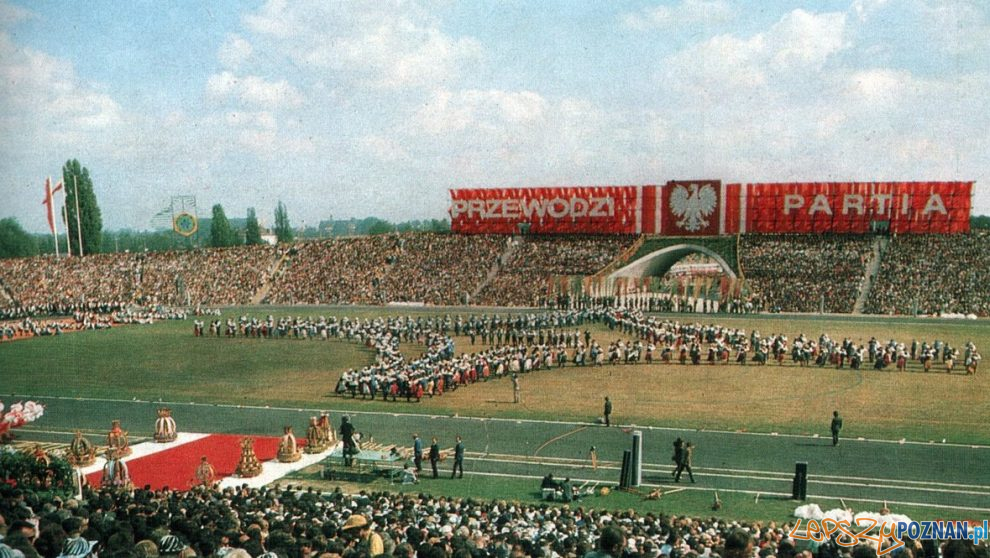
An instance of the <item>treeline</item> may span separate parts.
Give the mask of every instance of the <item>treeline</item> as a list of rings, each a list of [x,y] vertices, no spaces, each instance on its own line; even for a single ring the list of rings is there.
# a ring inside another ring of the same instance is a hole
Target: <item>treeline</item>
[[[990,216],[984,215],[971,217],[971,229],[990,229]]]
[[[174,250],[185,250],[213,246],[213,218],[199,219],[197,232],[189,237],[183,237],[171,230],[137,231],[126,229],[114,231],[102,231],[99,249],[92,252],[156,252]],[[445,233],[451,231],[448,220],[417,220],[394,223],[375,217],[361,219],[323,221],[317,226],[308,226],[296,229],[288,229],[294,239],[307,240],[346,236],[357,236],[417,231]],[[52,234],[28,234],[14,217],[0,219],[0,258],[25,257],[55,253]],[[226,246],[242,245],[248,243],[255,244],[265,241],[262,237],[271,234],[277,237],[276,230],[268,231],[258,226],[256,217],[253,221],[249,218],[231,218],[227,220],[227,233],[220,227],[220,232]],[[60,253],[65,254],[65,233],[60,231]]]

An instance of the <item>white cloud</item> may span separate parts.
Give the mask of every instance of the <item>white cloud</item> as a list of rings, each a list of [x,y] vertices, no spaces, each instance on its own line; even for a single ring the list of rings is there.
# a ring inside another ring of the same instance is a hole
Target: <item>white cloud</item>
[[[721,23],[731,20],[735,15],[735,11],[727,2],[720,0],[684,0],[678,5],[661,5],[645,8],[638,12],[622,14],[621,21],[626,27],[641,31],[657,29],[669,29],[677,26],[700,23],[704,24]]]
[[[856,14],[860,21],[864,21],[874,13],[885,5],[888,4],[889,0],[854,0],[851,9]]]
[[[414,123],[418,128],[430,133],[439,134],[464,131],[468,129],[498,130],[514,124],[523,125],[533,125],[539,123],[544,117],[547,110],[547,101],[536,93],[530,91],[512,92],[497,90],[467,90],[452,92],[446,89],[438,89],[414,116]]]
[[[55,137],[70,141],[81,138],[80,134],[109,129],[122,121],[121,107],[110,95],[78,79],[71,63],[31,49],[17,47],[6,32],[0,32],[0,98],[5,100],[0,106],[0,135],[8,139],[30,137]]]
[[[5,1],[0,1],[0,26],[5,27],[34,17],[33,12],[19,6],[13,5]]]
[[[814,14],[798,9],[787,14],[776,24],[771,29],[768,35],[778,46],[773,49],[773,62],[775,66],[786,67],[810,65],[819,66],[831,55],[845,48],[844,33],[847,16],[843,13]]]
[[[218,53],[218,59],[226,68],[235,69],[239,68],[241,64],[248,60],[253,52],[253,48],[251,44],[241,36],[234,34],[230,34],[221,46]]]
[[[270,0],[255,14],[248,14],[243,18],[246,25],[255,32],[282,39],[290,37],[299,23],[290,19],[293,14],[288,11],[288,6],[286,0]]]
[[[981,0],[954,0],[950,2],[937,2],[923,7],[922,16],[927,25],[925,29],[930,43],[937,48],[953,54],[983,52],[990,56],[990,19],[987,12],[987,3]]]
[[[852,73],[849,77],[849,87],[848,92],[852,100],[857,100],[878,108],[892,106],[904,101],[912,82],[911,76],[908,72],[885,69],[870,69]]]
[[[666,78],[662,81],[668,86],[672,86],[690,95],[699,96],[717,96],[724,92],[751,88],[764,85],[767,80],[766,56],[767,48],[764,35],[759,34],[747,39],[742,39],[729,35],[720,35],[701,43],[690,46],[671,56],[664,63]]]
[[[532,91],[439,89],[412,117],[397,139],[408,149],[417,173],[434,177],[436,182],[445,186],[470,184],[485,185],[587,184],[609,183],[631,172],[641,178],[662,164],[658,157],[669,131],[666,121],[659,114],[608,110],[586,99],[574,97],[549,98]]]
[[[303,97],[296,88],[283,79],[276,82],[271,82],[257,76],[249,75],[241,77],[226,71],[209,77],[207,84],[207,91],[212,97],[220,99],[236,98],[247,104],[274,107],[293,107],[301,105],[303,101]]]
[[[399,161],[409,161],[410,155],[406,149],[398,142],[395,139],[376,135],[369,135],[360,139],[359,142],[363,150],[370,154],[376,159],[383,162],[392,163]]]
[[[227,124],[233,127],[251,126],[266,130],[274,130],[276,127],[276,121],[274,116],[268,111],[261,111],[259,112],[230,112],[226,113],[224,119]]]
[[[686,47],[664,60],[663,82],[686,94],[715,102],[728,96],[747,95],[753,90],[813,72],[822,66],[828,58],[848,46],[845,38],[846,16],[841,13],[814,14],[798,9],[786,14],[767,31],[747,37],[725,34]]]
[[[480,59],[482,52],[481,44],[472,37],[454,37],[444,33],[428,11],[411,3],[329,4],[320,1],[287,3],[281,0],[271,0],[258,11],[244,18],[246,26],[266,42],[266,48],[285,56],[293,63],[302,67],[332,69],[335,78],[352,84],[382,88],[433,87],[453,81],[466,66]]]

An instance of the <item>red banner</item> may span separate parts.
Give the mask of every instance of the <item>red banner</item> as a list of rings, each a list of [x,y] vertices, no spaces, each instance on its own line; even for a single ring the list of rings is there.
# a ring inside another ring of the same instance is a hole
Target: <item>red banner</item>
[[[963,233],[969,231],[972,182],[868,182],[864,183],[801,183],[747,184],[743,195],[745,218],[739,228],[744,232],[777,233],[865,233],[877,230],[888,230],[893,233]]]
[[[725,193],[722,198],[723,204],[721,213],[722,217],[720,225],[720,234],[725,235],[734,235],[740,232],[740,225],[742,217],[742,209],[744,209],[741,198],[741,185],[737,183],[732,184],[724,184],[723,189]]]
[[[722,190],[720,180],[695,180],[693,181],[670,181],[662,188],[659,196],[662,200],[660,234],[671,236],[719,235]]]
[[[528,226],[528,232],[539,234],[550,233],[634,234],[642,231],[642,215],[643,189],[635,186],[611,187],[564,187],[450,190],[452,202],[449,211],[452,232],[472,234],[482,233],[517,234]]]
[[[892,182],[723,184],[718,180],[669,181],[665,186],[563,187],[451,190],[451,228],[456,233],[535,234],[658,234],[668,236],[730,235],[740,233],[862,233],[888,231],[892,233],[960,233],[969,231],[972,182]]]

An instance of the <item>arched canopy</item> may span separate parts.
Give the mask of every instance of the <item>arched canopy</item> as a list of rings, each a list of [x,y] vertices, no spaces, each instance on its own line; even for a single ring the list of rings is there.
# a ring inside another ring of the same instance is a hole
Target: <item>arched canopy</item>
[[[673,265],[688,255],[694,253],[700,253],[713,259],[722,269],[724,273],[733,279],[737,277],[736,273],[721,255],[703,246],[691,244],[677,244],[659,250],[646,255],[610,274],[607,278],[612,279],[623,277],[649,277],[654,276],[661,277],[669,271]]]

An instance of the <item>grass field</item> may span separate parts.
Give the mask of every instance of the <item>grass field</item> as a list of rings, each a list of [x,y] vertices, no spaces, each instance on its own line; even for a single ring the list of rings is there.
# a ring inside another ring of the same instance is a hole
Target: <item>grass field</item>
[[[665,488],[659,499],[646,499],[649,490],[622,491],[613,489],[606,496],[598,493],[583,496],[580,500],[566,505],[588,509],[635,510],[640,514],[673,514],[691,517],[720,518],[739,521],[775,521],[782,523],[794,521],[793,512],[796,505],[793,500],[776,496],[746,494],[722,491],[718,496],[723,505],[720,511],[713,511],[714,496],[711,491],[684,490]],[[536,479],[514,479],[499,477],[473,476],[469,474],[462,479],[454,480],[443,478],[436,480],[425,478],[415,485],[400,485],[380,479],[370,483],[343,484],[342,490],[353,492],[427,493],[437,497],[464,498],[543,504]],[[288,476],[284,482],[331,491],[341,483],[321,479],[319,465]],[[898,505],[895,512],[919,520],[945,518],[945,512],[928,508]],[[968,513],[967,518],[978,520],[990,517],[986,514]],[[507,499],[506,494],[514,495]]]
[[[846,419],[845,435],[877,438],[990,443],[985,421],[990,414],[990,391],[986,374],[903,373],[793,366],[723,366],[637,365],[540,371],[522,377],[523,405],[511,405],[511,386],[504,380],[473,385],[418,404],[353,401],[331,395],[340,371],[372,362],[372,354],[358,344],[345,341],[320,341],[193,338],[191,322],[175,321],[6,343],[0,347],[0,396],[13,393],[48,396],[159,399],[241,404],[311,406],[479,416],[590,420],[600,414],[602,396],[609,395],[615,403],[615,421],[688,428],[790,433],[824,433],[832,409],[840,409]],[[960,348],[969,339],[983,349],[990,345],[990,330],[986,322],[777,316],[739,317],[693,315],[686,318],[795,337],[800,333],[815,337],[824,330],[833,338],[847,337],[865,342],[872,335],[882,340],[943,339]],[[366,308],[293,308],[231,308],[225,314],[370,316],[418,313],[454,313],[458,310],[421,310]],[[619,333],[592,326],[593,335],[601,344],[620,337]],[[458,350],[476,350],[465,337],[456,339]]]

